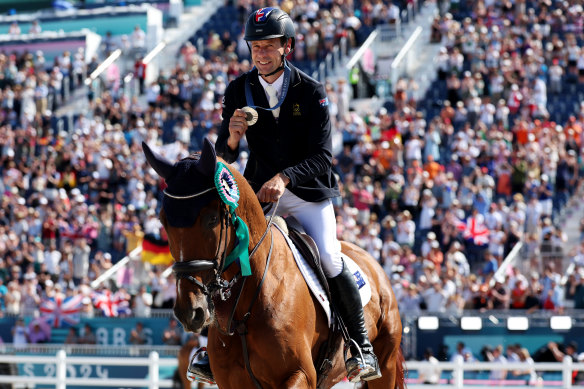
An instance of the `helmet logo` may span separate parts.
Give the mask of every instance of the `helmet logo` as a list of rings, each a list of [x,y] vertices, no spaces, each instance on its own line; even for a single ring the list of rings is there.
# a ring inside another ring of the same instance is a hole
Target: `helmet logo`
[[[270,13],[274,8],[272,7],[269,7],[265,8],[261,8],[256,11],[255,18],[255,22],[258,23],[265,23]]]

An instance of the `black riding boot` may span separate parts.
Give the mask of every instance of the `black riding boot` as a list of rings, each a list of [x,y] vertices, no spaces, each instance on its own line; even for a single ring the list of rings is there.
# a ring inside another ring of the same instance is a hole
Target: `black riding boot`
[[[208,384],[214,385],[215,381],[210,367],[210,363],[208,355],[205,348],[205,354],[197,360],[197,356],[201,350],[197,351],[190,362],[187,371],[187,378],[191,381],[195,380],[204,382]]]
[[[366,330],[363,309],[360,294],[353,275],[344,263],[343,270],[338,276],[328,279],[331,295],[333,300],[333,304],[340,315],[346,327],[353,342],[350,347],[352,356],[345,361],[347,372],[347,378],[352,382],[367,381],[381,377],[378,361],[375,355]]]

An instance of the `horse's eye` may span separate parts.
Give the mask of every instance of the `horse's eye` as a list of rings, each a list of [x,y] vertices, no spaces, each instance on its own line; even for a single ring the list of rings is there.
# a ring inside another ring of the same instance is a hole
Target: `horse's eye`
[[[216,215],[214,215],[209,218],[209,225],[210,225],[214,226],[218,224],[219,220],[218,216]]]
[[[214,228],[219,222],[219,215],[215,212],[210,212],[203,215],[203,220],[204,224],[210,228]]]

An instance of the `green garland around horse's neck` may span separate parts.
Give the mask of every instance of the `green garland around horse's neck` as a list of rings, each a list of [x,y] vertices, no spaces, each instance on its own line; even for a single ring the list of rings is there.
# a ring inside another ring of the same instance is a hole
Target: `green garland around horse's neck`
[[[228,205],[231,218],[236,231],[236,245],[232,251],[227,257],[224,264],[224,269],[228,267],[233,261],[239,260],[242,275],[247,276],[251,275],[251,269],[249,259],[249,253],[248,249],[249,243],[249,231],[247,226],[243,220],[235,213],[240,196],[238,187],[235,179],[226,165],[221,162],[217,162],[217,166],[214,178],[215,185],[222,201]]]

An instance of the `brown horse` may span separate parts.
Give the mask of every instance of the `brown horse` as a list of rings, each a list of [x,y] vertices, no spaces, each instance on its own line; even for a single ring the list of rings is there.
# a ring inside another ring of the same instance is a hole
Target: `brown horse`
[[[229,169],[239,189],[236,213],[249,229],[249,244],[251,275],[242,277],[242,267],[237,262],[224,269],[225,256],[237,247],[235,221],[220,193],[221,186],[214,177],[218,165],[225,162],[217,157],[211,144],[207,140],[199,157],[188,157],[174,164],[143,145],[148,162],[167,183],[160,218],[168,235],[171,253],[175,259],[174,269],[177,274],[177,297],[173,313],[188,331],[197,332],[208,325],[208,350],[212,372],[219,388],[317,388],[317,354],[330,333],[326,315],[310,291],[297,266],[285,238],[279,230],[266,221],[263,210],[251,187],[236,169]],[[371,283],[372,297],[364,308],[367,329],[380,365],[382,378],[366,382],[366,387],[373,389],[404,388],[404,366],[400,345],[402,328],[396,300],[387,276],[378,263],[365,251],[351,243],[342,242],[342,251],[359,265]],[[321,387],[329,388],[343,379],[346,374],[341,347],[333,357],[333,366]],[[232,336],[236,332],[241,336]]]

